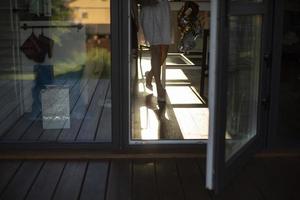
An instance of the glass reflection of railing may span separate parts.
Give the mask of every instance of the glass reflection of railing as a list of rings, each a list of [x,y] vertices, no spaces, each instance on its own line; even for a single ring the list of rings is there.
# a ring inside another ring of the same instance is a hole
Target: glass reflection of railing
[[[25,23],[26,24],[24,24],[20,27],[25,30],[32,28],[38,28],[42,29],[47,28],[77,28],[79,30],[83,28],[83,25],[79,23],[79,24],[63,25],[42,25],[30,26]]]

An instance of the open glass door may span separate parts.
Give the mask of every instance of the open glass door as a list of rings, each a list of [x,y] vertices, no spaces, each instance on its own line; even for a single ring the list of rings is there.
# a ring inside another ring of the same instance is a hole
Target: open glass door
[[[226,183],[234,174],[240,165],[258,148],[262,146],[265,132],[264,126],[266,117],[266,106],[268,99],[268,91],[267,87],[268,79],[267,75],[269,70],[267,66],[269,44],[267,35],[267,31],[270,30],[268,12],[269,4],[267,0],[236,0],[216,1],[212,1],[211,22],[211,36],[210,79],[210,99],[209,103],[210,111],[210,121],[207,157],[207,177],[206,184],[207,188],[218,192],[224,187]]]

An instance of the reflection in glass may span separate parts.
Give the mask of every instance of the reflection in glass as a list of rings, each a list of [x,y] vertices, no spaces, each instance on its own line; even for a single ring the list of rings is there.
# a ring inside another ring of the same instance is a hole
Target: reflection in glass
[[[7,12],[3,12],[1,19],[8,21],[2,28],[7,32],[1,35],[1,42],[6,41],[7,45],[12,44],[12,49],[7,49],[4,45],[0,46],[2,52],[7,52],[1,55],[1,70],[0,91],[6,97],[0,103],[2,109],[0,119],[0,140],[5,141],[46,141],[69,142],[111,142],[111,59],[110,36],[110,0],[76,0],[72,1],[58,0],[30,1],[19,0],[15,5],[10,5],[10,1],[7,1]],[[14,7],[28,8],[28,10],[12,13]]]
[[[258,15],[255,16],[231,16],[229,19],[229,62],[227,72],[228,79],[227,102],[227,111],[226,134],[226,159],[228,159],[252,138],[257,134],[257,115],[258,93],[261,49],[261,33],[262,17]]]

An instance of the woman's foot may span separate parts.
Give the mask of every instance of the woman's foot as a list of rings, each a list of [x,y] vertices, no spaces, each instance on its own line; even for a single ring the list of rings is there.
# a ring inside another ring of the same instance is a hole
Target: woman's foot
[[[166,90],[162,88],[163,89],[157,89],[157,100],[160,102],[165,102],[166,100]]]
[[[152,76],[150,75],[150,71],[149,71],[145,72],[145,74],[146,82],[145,80],[146,84],[146,87],[150,90],[152,91],[153,90],[152,81]]]

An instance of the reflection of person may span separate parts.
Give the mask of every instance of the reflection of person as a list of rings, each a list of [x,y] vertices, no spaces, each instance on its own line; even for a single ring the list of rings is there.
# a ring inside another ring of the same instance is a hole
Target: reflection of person
[[[156,116],[158,121],[158,128],[157,132],[159,136],[159,139],[167,139],[167,135],[166,134],[167,132],[166,125],[169,124],[168,119],[167,120],[165,116],[166,112],[166,103],[161,101],[158,101],[158,106],[153,103],[152,98],[153,98],[153,94],[150,94],[146,96],[146,102],[145,100],[146,106],[147,108],[152,110]]]
[[[143,4],[143,0],[141,0],[141,21],[142,27],[146,41],[150,43],[151,61],[151,70],[145,73],[146,79],[146,87],[151,90],[153,89],[152,84],[152,78],[154,77],[157,89],[157,93],[158,101],[165,101],[166,92],[162,85],[160,78],[161,71],[161,67],[165,61],[167,56],[169,45],[171,42],[171,33],[170,10],[170,6],[168,0],[146,0],[155,2],[150,4],[152,5]]]

